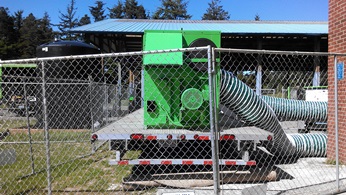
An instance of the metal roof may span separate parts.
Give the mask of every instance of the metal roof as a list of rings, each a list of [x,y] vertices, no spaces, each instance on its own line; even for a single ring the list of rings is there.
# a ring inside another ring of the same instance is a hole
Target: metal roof
[[[102,21],[78,27],[70,30],[73,33],[110,33],[143,34],[144,30],[182,30],[180,29],[189,30],[219,30],[224,34],[328,34],[328,22],[291,21],[244,21],[216,20],[212,21],[206,20],[160,20],[138,19],[108,19]]]

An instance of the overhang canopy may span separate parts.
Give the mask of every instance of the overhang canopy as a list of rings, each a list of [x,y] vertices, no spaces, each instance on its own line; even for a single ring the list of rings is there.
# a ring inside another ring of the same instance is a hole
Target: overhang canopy
[[[298,34],[321,35],[328,34],[328,22],[292,21],[242,21],[220,20],[162,20],[136,19],[108,19],[102,21],[78,27],[70,30],[71,33],[106,33],[129,34],[143,34],[144,30],[216,30],[220,30],[222,34],[294,34]]]

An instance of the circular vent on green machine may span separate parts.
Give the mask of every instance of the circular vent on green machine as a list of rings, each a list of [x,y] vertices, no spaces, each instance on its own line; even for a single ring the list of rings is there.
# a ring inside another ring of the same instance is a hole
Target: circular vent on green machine
[[[186,108],[191,110],[195,110],[199,108],[202,104],[204,100],[203,99],[203,95],[201,91],[195,88],[189,88],[184,91],[181,97],[182,105]]]
[[[206,72],[208,69],[208,61],[207,63],[208,55],[207,50],[199,50],[197,51],[193,51],[189,53],[188,54],[188,58],[192,60],[191,64],[190,62],[189,65],[190,67],[196,71]],[[202,47],[210,45],[211,46],[215,48],[217,47],[215,43],[209,39],[205,38],[198,38],[190,43],[188,47]],[[203,60],[200,59],[205,59]]]
[[[202,47],[210,45],[210,46],[215,48],[217,47],[215,43],[209,39],[205,38],[198,38],[190,43],[188,47],[192,48],[195,47]],[[193,58],[208,58],[207,50],[202,50],[204,51],[197,51],[191,52]]]

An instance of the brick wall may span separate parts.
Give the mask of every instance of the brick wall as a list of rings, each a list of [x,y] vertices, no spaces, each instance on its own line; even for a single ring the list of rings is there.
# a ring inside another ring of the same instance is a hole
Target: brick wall
[[[332,53],[346,53],[346,0],[329,0],[329,21],[328,44],[328,51]],[[328,103],[328,140],[327,155],[328,159],[335,160],[335,117],[334,94],[334,58],[330,56],[329,60],[328,73],[328,88],[329,92]],[[338,82],[338,116],[339,124],[338,122],[339,136],[339,157],[340,161],[346,163],[346,78]],[[337,57],[338,61],[342,61],[346,64],[346,57]]]

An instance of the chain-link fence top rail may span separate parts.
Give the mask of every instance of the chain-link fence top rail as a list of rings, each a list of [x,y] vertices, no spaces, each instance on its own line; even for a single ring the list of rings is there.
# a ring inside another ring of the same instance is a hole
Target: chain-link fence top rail
[[[327,78],[328,54],[247,50],[215,49],[213,54],[208,47],[182,49],[44,58],[20,60],[1,61],[2,69],[1,139],[0,143],[2,157],[0,165],[2,172],[0,193],[9,194],[25,193],[66,192],[104,193],[116,191],[154,194],[173,191],[177,187],[179,192],[213,193],[216,178],[212,164],[216,162],[220,165],[220,180],[223,189],[230,193],[260,193],[264,191],[276,193],[298,193],[296,189],[321,184],[327,184],[335,179],[335,167],[326,163],[326,129],[327,107],[324,97],[328,91]],[[217,158],[211,154],[214,147],[218,148]],[[305,193],[317,193],[307,187]],[[219,141],[213,146],[213,136]],[[211,127],[219,131],[214,135]],[[259,188],[248,188],[250,184]],[[209,115],[217,110],[216,115]],[[346,173],[341,171],[341,178]]]

